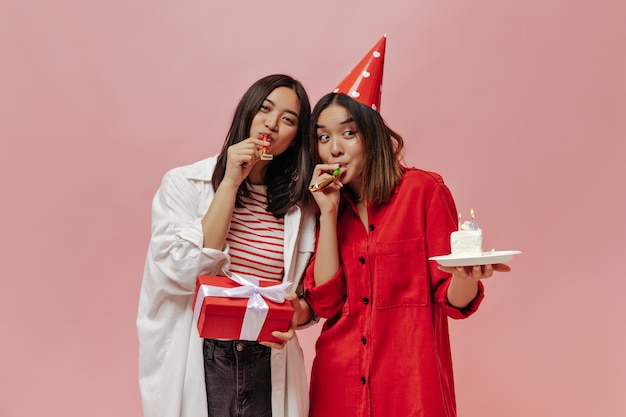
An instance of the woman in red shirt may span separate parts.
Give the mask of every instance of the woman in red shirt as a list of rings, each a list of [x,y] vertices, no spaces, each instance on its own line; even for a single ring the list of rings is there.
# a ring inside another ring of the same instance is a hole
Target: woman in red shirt
[[[403,138],[387,126],[378,112],[347,95],[330,92],[318,102],[312,114],[313,155],[320,155],[311,183],[313,188],[341,167],[332,185],[313,193],[320,210],[318,238],[316,253],[305,278],[305,297],[316,314],[327,319],[317,343],[311,378],[311,417],[340,417],[359,416],[392,417],[424,416],[431,417],[455,417],[456,412],[447,318],[463,319],[476,311],[483,297],[482,279],[490,277],[495,270],[505,271],[510,269],[504,264],[448,268],[440,267],[428,257],[450,253],[449,235],[457,228],[457,213],[451,193],[437,173],[402,166],[399,161],[403,146]]]

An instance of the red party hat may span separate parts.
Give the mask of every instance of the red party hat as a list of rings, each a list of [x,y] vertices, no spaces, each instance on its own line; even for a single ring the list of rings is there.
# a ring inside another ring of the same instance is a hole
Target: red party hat
[[[380,106],[382,85],[386,42],[386,36],[385,34],[351,71],[337,87],[333,92],[338,93],[342,93],[348,95],[357,101],[377,111],[380,111]]]

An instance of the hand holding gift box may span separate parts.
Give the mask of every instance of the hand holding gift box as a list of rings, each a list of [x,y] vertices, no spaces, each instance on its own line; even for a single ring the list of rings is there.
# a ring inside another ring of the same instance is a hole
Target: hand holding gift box
[[[200,337],[236,340],[251,340],[281,342],[285,342],[271,335],[273,331],[287,331],[294,313],[294,309],[290,302],[284,300],[285,293],[291,282],[276,284],[270,281],[264,281],[242,276],[224,271],[226,276],[198,276],[196,283],[196,297],[194,301],[194,321],[197,325]]]

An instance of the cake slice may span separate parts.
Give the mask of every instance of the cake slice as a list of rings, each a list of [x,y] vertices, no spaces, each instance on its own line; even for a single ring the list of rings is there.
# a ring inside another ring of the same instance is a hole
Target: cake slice
[[[451,255],[458,257],[468,257],[483,256],[483,237],[481,229],[477,228],[473,222],[466,221],[461,225],[460,230],[451,233],[450,237],[451,249]]]

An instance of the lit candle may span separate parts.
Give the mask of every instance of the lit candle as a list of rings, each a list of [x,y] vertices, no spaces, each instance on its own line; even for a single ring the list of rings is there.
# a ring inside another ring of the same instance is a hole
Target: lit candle
[[[476,224],[474,220],[474,213],[473,209],[470,209],[470,215],[472,220],[471,223],[471,228],[472,230],[476,230]]]
[[[460,232],[461,228],[461,217],[462,217],[461,213],[458,213],[458,229]]]

